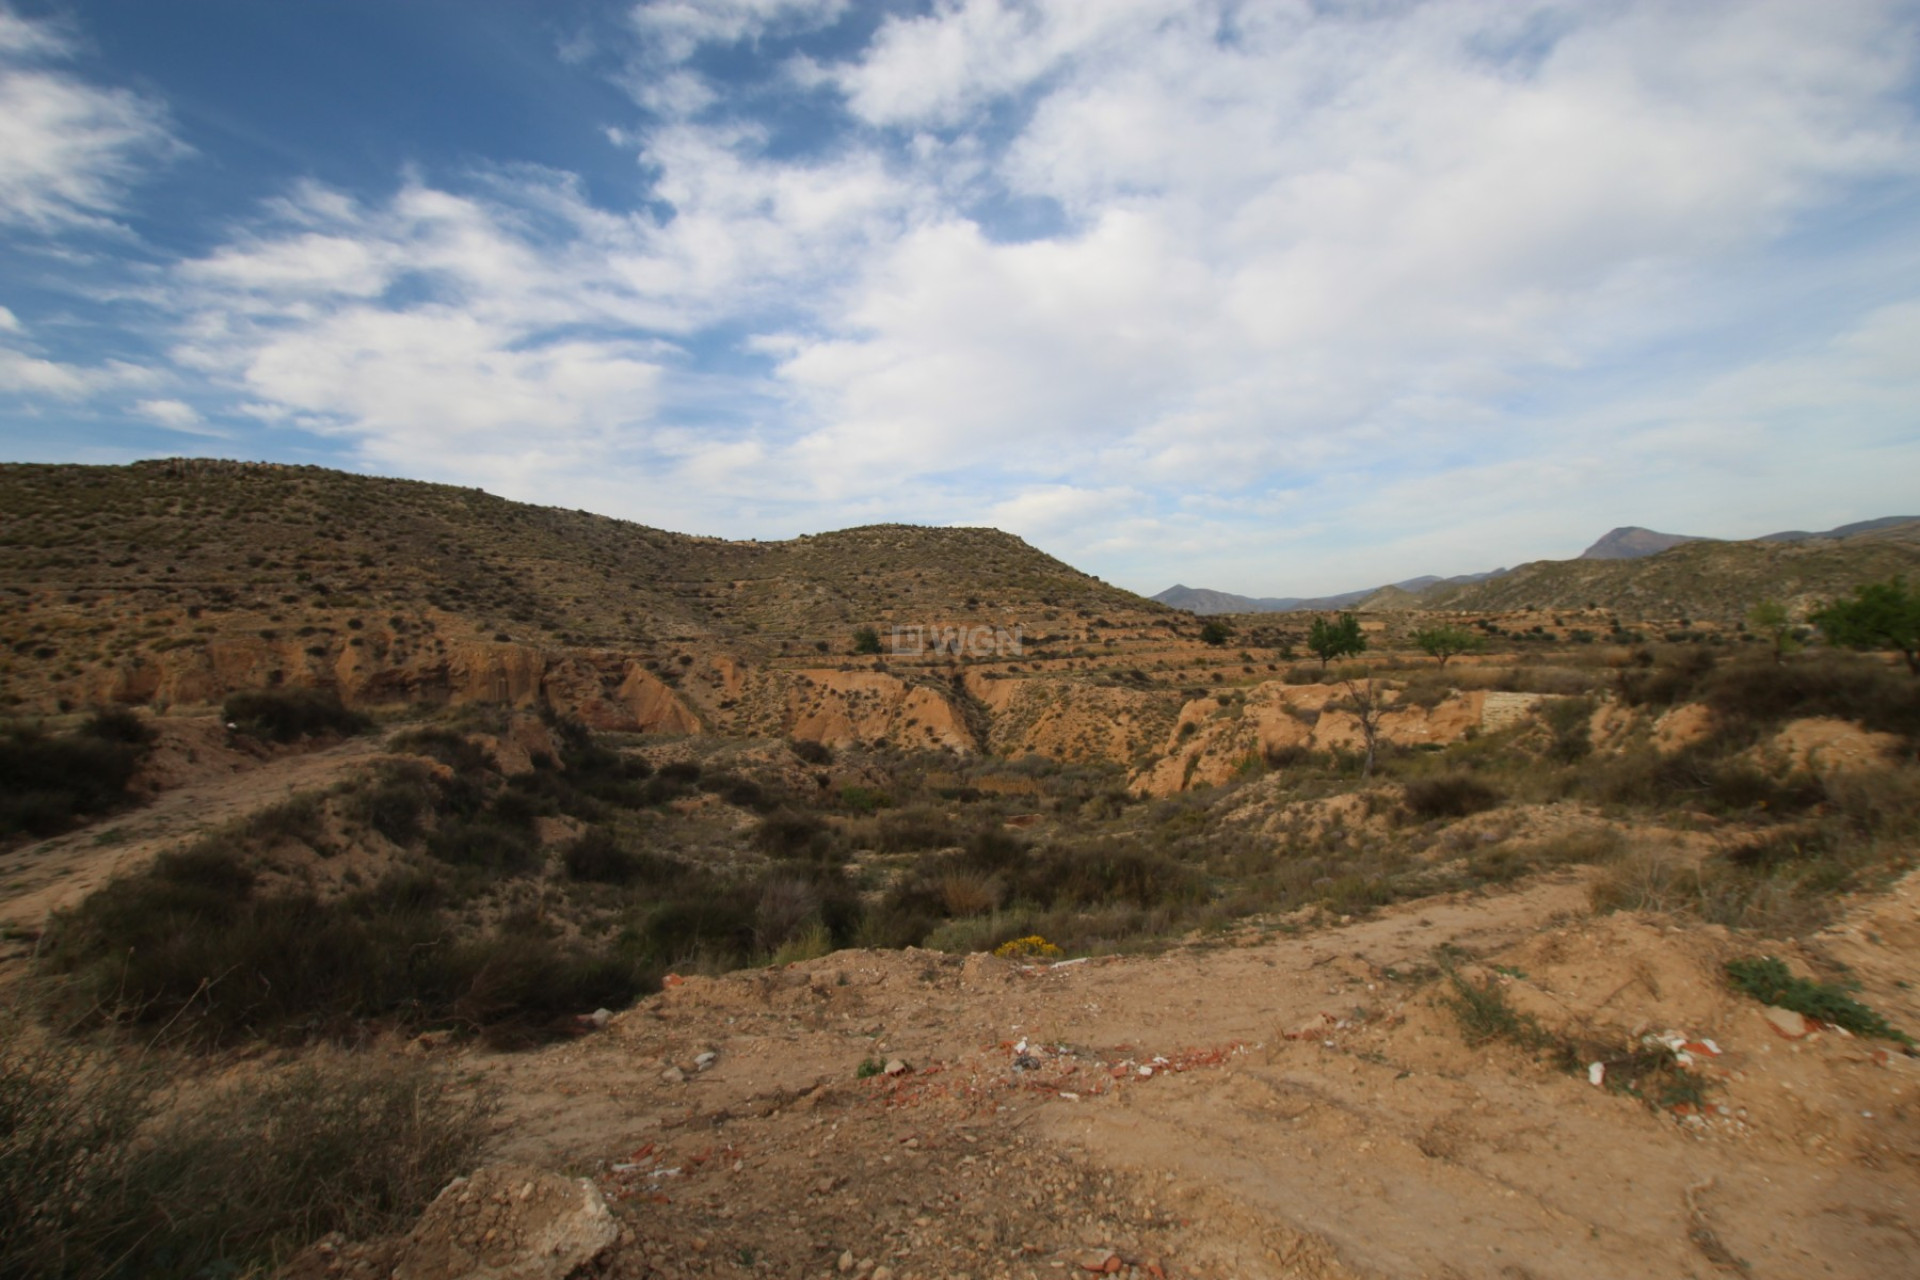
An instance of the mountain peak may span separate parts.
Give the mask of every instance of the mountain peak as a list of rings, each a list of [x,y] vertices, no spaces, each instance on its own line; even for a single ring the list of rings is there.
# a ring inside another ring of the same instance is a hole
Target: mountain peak
[[[1663,533],[1637,526],[1622,526],[1609,531],[1577,557],[1583,560],[1614,560],[1643,558],[1686,543],[1708,540],[1696,536]]]

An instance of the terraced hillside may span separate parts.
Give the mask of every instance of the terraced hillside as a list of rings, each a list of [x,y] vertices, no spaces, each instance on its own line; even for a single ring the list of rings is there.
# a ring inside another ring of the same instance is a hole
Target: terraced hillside
[[[552,706],[604,729],[802,733],[828,740],[899,738],[965,749],[984,744],[987,712],[963,689],[962,670],[984,677],[1122,663],[1142,644],[1179,644],[1192,618],[1098,581],[997,530],[880,525],[768,543],[685,536],[592,514],[519,504],[473,490],[300,467],[176,459],[122,467],[0,466],[1,697],[15,713],[46,714],[110,702],[169,708],[210,707],[234,690],[281,685],[330,688],[361,706],[470,701]],[[933,628],[919,657],[893,654],[893,627]],[[888,639],[886,655],[854,657],[856,633],[869,627]]]

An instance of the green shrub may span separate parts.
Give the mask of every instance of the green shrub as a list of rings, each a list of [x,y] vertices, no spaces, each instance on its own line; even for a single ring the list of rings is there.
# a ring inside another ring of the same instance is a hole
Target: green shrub
[[[373,726],[369,718],[344,707],[335,691],[318,689],[272,689],[237,692],[228,696],[223,705],[223,715],[240,733],[270,741],[286,743],[309,737],[328,735],[350,736],[365,732]]]
[[[1892,1026],[1883,1016],[1849,996],[1841,988],[1792,975],[1785,963],[1776,957],[1747,957],[1728,961],[1725,967],[1731,987],[1763,1003],[1792,1010],[1820,1022],[1838,1026],[1857,1035],[1890,1039],[1908,1046],[1914,1043],[1907,1034]]]

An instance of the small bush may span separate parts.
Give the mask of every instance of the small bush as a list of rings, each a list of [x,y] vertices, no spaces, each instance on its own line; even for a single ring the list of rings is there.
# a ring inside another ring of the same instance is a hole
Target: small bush
[[[1855,1034],[1890,1039],[1909,1046],[1914,1043],[1911,1037],[1891,1025],[1882,1015],[1857,1001],[1837,987],[1792,975],[1785,963],[1776,957],[1749,957],[1727,961],[1726,970],[1731,987],[1765,1004],[1790,1009],[1819,1022],[1838,1026]]]
[[[464,734],[448,728],[429,726],[397,734],[387,744],[390,751],[428,757],[448,766],[458,774],[478,774],[493,766],[493,759],[482,745]]]
[[[417,767],[388,767],[374,780],[354,792],[347,805],[349,815],[396,845],[407,846],[419,838],[424,829],[424,815],[430,811],[434,801],[434,789],[425,771]]]
[[[1438,1002],[1455,1016],[1469,1045],[1476,1047],[1500,1038],[1528,1050],[1537,1051],[1552,1045],[1553,1039],[1533,1016],[1515,1010],[1508,1001],[1498,976],[1490,974],[1477,983],[1464,978],[1447,962],[1441,966],[1451,991],[1438,996]]]
[[[303,738],[326,735],[353,736],[372,728],[370,719],[343,706],[336,691],[316,689],[269,689],[233,693],[223,703],[223,717],[242,734],[286,744]]]
[[[1448,774],[1411,781],[1406,785],[1403,801],[1406,810],[1417,819],[1461,818],[1496,807],[1501,801],[1501,796],[1490,786],[1469,774]]]
[[[819,766],[831,765],[835,759],[832,748],[821,742],[803,739],[793,739],[788,742],[788,748],[796,758],[810,765]]]
[[[432,833],[427,842],[427,850],[433,857],[452,865],[476,868],[500,874],[522,874],[533,870],[541,860],[539,846],[528,832],[511,826],[488,821],[483,818],[453,822]]]
[[[145,724],[128,725],[115,713],[103,713],[78,732],[55,738],[34,727],[16,727],[0,733],[0,840],[21,835],[48,836],[64,831],[83,819],[113,811],[132,802],[127,788],[149,749],[150,737],[140,738]]]
[[[561,862],[573,880],[618,885],[646,884],[658,887],[672,885],[685,878],[690,870],[685,865],[673,859],[630,849],[623,845],[612,831],[604,828],[593,828],[565,847]]]
[[[821,858],[830,854],[836,846],[832,830],[824,820],[812,813],[782,808],[766,816],[755,829],[753,839],[756,846],[775,858]]]

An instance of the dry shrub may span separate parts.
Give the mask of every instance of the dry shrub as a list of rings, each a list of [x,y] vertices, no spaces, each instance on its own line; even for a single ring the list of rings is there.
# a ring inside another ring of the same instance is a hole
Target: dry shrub
[[[801,878],[781,876],[768,879],[762,887],[755,915],[756,941],[763,952],[773,952],[810,921],[817,919],[821,906],[820,895],[811,883]]]
[[[391,1232],[409,1222],[451,1177],[473,1165],[487,1136],[493,1107],[491,1095],[451,1085],[424,1063],[348,1056],[331,1057],[181,1102],[152,1060],[45,1039],[9,1024],[0,1035],[0,1274],[95,1280],[128,1275],[171,1277],[248,1274],[269,1269],[331,1230],[360,1238]]]
[[[1461,818],[1496,807],[1503,798],[1491,786],[1468,774],[1448,774],[1411,781],[1405,788],[1403,803],[1408,812],[1418,819]]]
[[[994,910],[1000,905],[1005,893],[1005,885],[998,877],[971,869],[957,868],[942,875],[939,882],[939,893],[949,915],[957,917],[967,917],[981,915]]]

